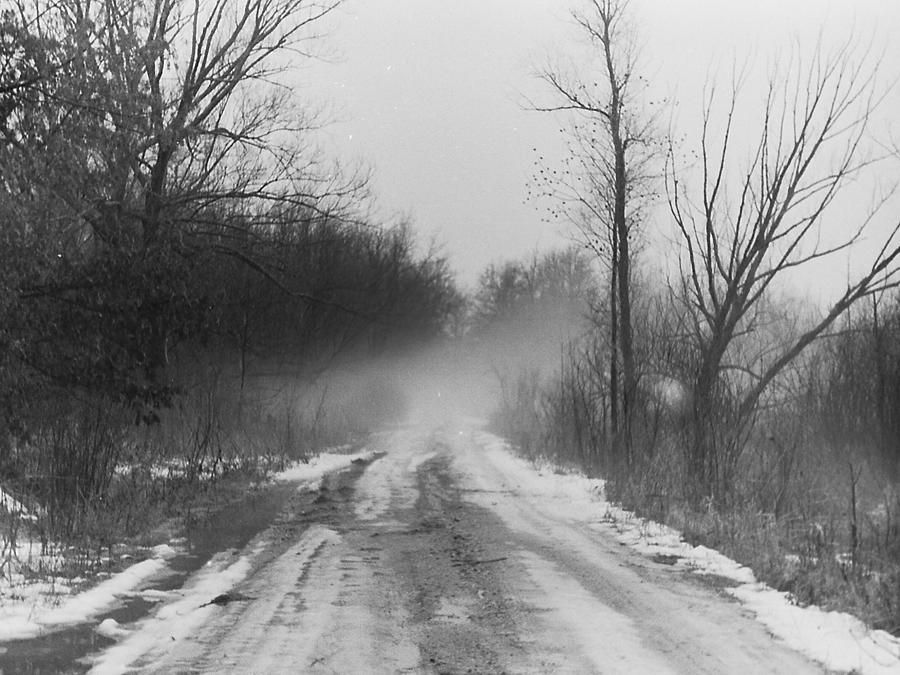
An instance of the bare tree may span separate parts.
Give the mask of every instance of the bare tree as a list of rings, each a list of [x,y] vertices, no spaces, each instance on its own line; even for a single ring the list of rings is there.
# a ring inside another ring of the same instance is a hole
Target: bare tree
[[[22,228],[7,232],[28,263],[15,281],[17,299],[30,306],[24,311],[43,321],[22,321],[30,330],[39,324],[42,341],[24,340],[22,358],[33,368],[70,381],[94,380],[108,366],[109,380],[143,392],[167,360],[172,346],[196,328],[209,302],[198,295],[194,273],[214,256],[230,256],[278,286],[302,296],[303,289],[289,288],[279,257],[256,257],[273,249],[264,242],[289,213],[301,220],[356,217],[365,186],[365,176],[347,176],[324,160],[309,141],[317,116],[293,95],[290,70],[310,55],[318,27],[340,0],[196,0],[59,0],[19,0],[0,18],[0,32],[7,37],[0,46],[0,209]],[[80,341],[78,358],[65,352]]]
[[[545,68],[541,76],[560,102],[549,106],[535,106],[538,110],[570,113],[568,157],[561,171],[541,169],[538,176],[541,191],[556,198],[558,205],[553,213],[576,224],[591,249],[609,265],[610,351],[609,369],[610,403],[610,421],[616,453],[628,459],[632,451],[632,418],[639,377],[635,359],[632,317],[632,270],[634,254],[634,236],[643,221],[642,206],[646,203],[652,120],[637,114],[636,91],[640,84],[637,80],[635,43],[628,29],[628,2],[624,0],[590,0],[583,11],[572,12],[574,19],[595,52],[597,73],[573,74],[559,65]]]
[[[831,208],[843,190],[877,159],[866,153],[866,143],[870,119],[880,100],[876,69],[867,53],[859,55],[849,42],[830,56],[818,51],[807,65],[793,60],[786,72],[770,76],[757,138],[745,169],[737,171],[733,157],[738,113],[748,103],[736,78],[720,133],[714,132],[714,90],[705,107],[699,153],[700,187],[689,189],[684,178],[687,172],[670,149],[666,181],[669,206],[683,251],[679,294],[692,320],[696,354],[692,430],[687,463],[694,479],[693,498],[722,497],[732,476],[747,426],[772,383],[803,350],[823,334],[857,300],[897,284],[898,224],[892,226],[867,264],[817,319],[754,364],[731,362],[733,348],[741,338],[756,331],[765,317],[764,300],[777,281],[798,269],[847,250],[865,236],[882,202],[850,224],[834,215]]]
[[[339,4],[338,0],[248,0],[238,4],[222,0],[189,3],[182,0],[153,0],[149,4],[109,1],[103,4],[68,0],[73,31],[83,24],[92,10],[101,14],[92,21],[103,26],[95,38],[103,55],[123,55],[121,60],[109,58],[107,68],[120,83],[124,99],[136,109],[142,123],[128,166],[122,169],[118,197],[125,198],[133,191],[140,214],[144,243],[151,244],[173,225],[173,213],[195,220],[201,211],[224,201],[290,201],[321,212],[354,187],[341,181],[339,173],[323,166],[309,145],[308,132],[317,122],[293,96],[288,79],[283,76],[299,58],[309,57],[309,41],[317,37],[314,27]],[[114,122],[125,131],[134,133],[133,115],[123,114]]]

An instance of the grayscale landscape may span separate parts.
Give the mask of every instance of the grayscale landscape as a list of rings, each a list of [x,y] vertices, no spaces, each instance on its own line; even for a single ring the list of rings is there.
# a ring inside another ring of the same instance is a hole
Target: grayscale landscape
[[[900,7],[883,0],[722,1],[616,0],[0,0],[0,673],[895,673],[900,670],[900,92]]]

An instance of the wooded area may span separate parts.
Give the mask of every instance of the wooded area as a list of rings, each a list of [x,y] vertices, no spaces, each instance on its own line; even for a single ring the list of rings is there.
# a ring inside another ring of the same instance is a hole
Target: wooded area
[[[71,536],[122,489],[116,473],[178,458],[188,484],[202,473],[263,456],[299,457],[310,450],[302,434],[325,434],[324,401],[300,403],[322,372],[335,364],[401,350],[439,335],[459,301],[447,264],[438,254],[420,254],[407,224],[375,222],[368,213],[367,175],[342,169],[316,149],[312,132],[319,123],[312,105],[296,97],[287,74],[315,50],[317,25],[337,4],[296,0],[190,3],[179,0],[22,2],[0,14],[0,286],[0,472],[5,488],[48,510],[55,536]]]
[[[705,544],[731,552],[777,588],[793,592],[798,601],[850,607],[876,625],[895,631],[900,627],[898,453],[896,357],[900,242],[894,183],[899,155],[872,122],[892,85],[872,49],[851,36],[836,47],[791,52],[766,70],[762,98],[747,84],[756,74],[749,63],[734,65],[730,81],[708,80],[700,120],[669,121],[668,131],[650,110],[669,109],[664,101],[646,101],[647,81],[640,71],[639,32],[627,1],[589,0],[573,13],[576,28],[593,53],[587,66],[552,62],[539,73],[550,95],[533,108],[559,116],[569,145],[561,167],[539,160],[531,191],[554,221],[572,226],[600,272],[595,292],[583,309],[589,320],[581,338],[564,347],[559,375],[526,375],[508,383],[496,424],[529,454],[576,465],[609,479],[610,493],[641,513],[669,523]],[[851,249],[856,254],[844,287],[820,307],[790,298],[792,280],[833,270]],[[858,184],[871,187],[860,204]],[[683,130],[700,127],[695,141]]]

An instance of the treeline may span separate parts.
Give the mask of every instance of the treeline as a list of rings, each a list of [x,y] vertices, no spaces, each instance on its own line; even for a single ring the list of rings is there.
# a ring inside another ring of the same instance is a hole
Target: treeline
[[[662,131],[643,97],[648,90],[639,73],[627,3],[605,0],[574,11],[575,23],[592,48],[603,76],[551,64],[542,74],[554,98],[541,108],[561,116],[568,150],[561,166],[547,166],[540,160],[530,189],[552,218],[574,225],[596,268],[593,290],[582,306],[586,319],[581,336],[565,345],[554,374],[523,371],[506,379],[495,425],[529,455],[578,466],[606,478],[610,495],[641,513],[677,526],[690,539],[723,549],[754,568],[759,576],[803,601],[850,608],[876,626],[896,631],[900,625],[900,497],[898,491],[897,357],[898,329],[898,222],[889,197],[853,211],[852,185],[876,185],[883,172],[894,171],[900,152],[869,149],[880,98],[878,64],[849,40],[826,54],[822,49],[767,74],[761,99],[749,95],[750,72],[723,90],[711,83],[696,138]],[[817,306],[790,299],[786,292],[797,273],[822,274],[823,263],[866,239],[871,255],[855,255],[853,271],[827,304]]]
[[[426,342],[441,334],[460,300],[443,257],[421,253],[404,223],[387,226],[368,216],[367,177],[326,160],[313,143],[316,116],[293,95],[296,61],[314,50],[317,27],[337,4],[296,0],[188,3],[181,0],[23,2],[7,4],[0,14],[0,450],[0,483],[27,503],[49,509],[54,533],[68,536],[81,516],[110,501],[117,470],[180,457],[187,479],[262,455],[301,456],[321,426],[324,402],[309,413],[302,394],[332,364]]]
[[[900,400],[900,294],[887,294],[860,304],[839,319],[830,335],[814,344],[786,369],[750,420],[739,420],[735,412],[740,400],[741,383],[732,381],[721,389],[716,409],[717,460],[730,463],[727,489],[697,505],[693,501],[692,456],[694,401],[690,378],[697,366],[684,337],[683,319],[666,293],[654,293],[648,281],[641,284],[635,301],[636,348],[639,384],[633,403],[635,458],[626,464],[617,458],[609,370],[611,351],[608,309],[596,302],[608,280],[608,273],[597,267],[575,295],[563,297],[573,307],[568,337],[542,353],[529,350],[516,369],[498,370],[500,398],[491,423],[527,457],[581,470],[606,480],[608,494],[643,515],[680,528],[689,541],[717,547],[753,567],[758,576],[779,589],[791,592],[798,602],[852,611],[877,627],[896,632],[898,623],[897,562],[900,558],[900,494],[897,489],[900,441],[897,411]],[[758,330],[730,355],[736,360],[756,356],[803,331],[815,315],[802,303],[784,298],[766,303],[768,330]],[[542,326],[555,321],[555,303],[540,304],[543,289],[537,289],[521,312]],[[591,255],[579,247],[568,252],[591,268]],[[492,295],[490,283],[478,295]],[[517,341],[506,334],[511,350]],[[505,331],[506,320],[495,329]]]

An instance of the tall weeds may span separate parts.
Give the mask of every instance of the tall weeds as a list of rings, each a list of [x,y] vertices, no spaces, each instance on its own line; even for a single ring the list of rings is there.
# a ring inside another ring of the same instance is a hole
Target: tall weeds
[[[797,603],[851,611],[873,626],[900,634],[900,495],[878,453],[831,436],[817,411],[821,401],[810,394],[809,371],[796,379],[807,384],[775,405],[759,410],[733,446],[727,491],[719,499],[695,503],[686,487],[692,482],[690,455],[683,450],[691,440],[689,412],[681,395],[661,396],[651,377],[644,377],[634,431],[637,450],[629,463],[617,461],[613,439],[602,424],[604,380],[586,366],[595,347],[568,348],[558,372],[542,379],[527,370],[503,382],[503,395],[492,421],[495,428],[509,438],[526,457],[546,459],[606,478],[609,496],[635,512],[679,529],[688,541],[716,548],[753,568],[759,578],[790,594]],[[717,427],[717,433],[732,433],[726,427]]]

